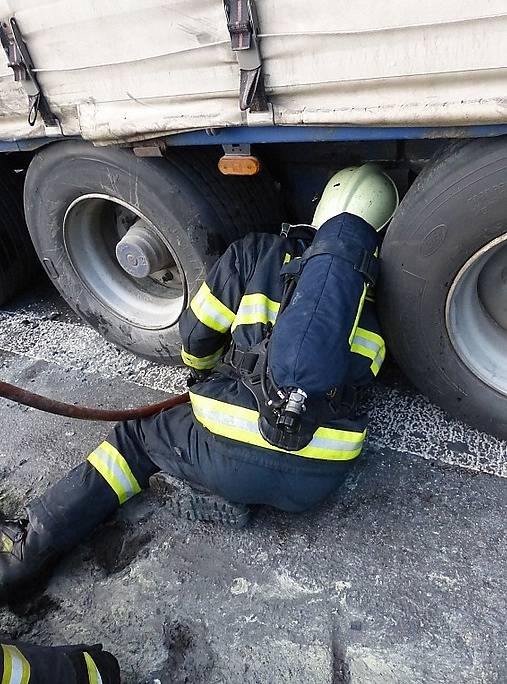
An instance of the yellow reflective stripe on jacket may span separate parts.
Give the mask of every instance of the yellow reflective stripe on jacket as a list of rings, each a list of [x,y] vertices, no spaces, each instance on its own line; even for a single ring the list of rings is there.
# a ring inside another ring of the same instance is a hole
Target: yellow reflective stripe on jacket
[[[359,303],[354,323],[348,341],[350,346],[351,344],[356,331],[360,317],[362,313],[366,296],[367,290],[367,285],[363,283],[363,289],[361,297]]]
[[[373,374],[377,375],[385,358],[386,351],[384,339],[378,334],[358,326],[355,333],[351,346],[351,351],[367,357],[372,360],[370,367]]]
[[[221,333],[226,332],[230,327],[236,315],[216,297],[212,293],[207,284],[203,282],[200,288],[190,303],[190,307],[199,321],[211,329]]]
[[[3,658],[3,670],[1,684],[28,684],[30,680],[30,664],[26,658],[16,646],[2,644]]]
[[[254,324],[259,323],[264,324],[268,322],[274,324],[280,307],[280,303],[272,300],[262,293],[245,294],[242,298],[235,318],[231,330],[234,331],[238,325]]]
[[[322,427],[317,429],[310,443],[300,451],[287,451],[269,444],[261,435],[258,426],[259,415],[257,411],[234,405],[190,392],[192,407],[196,419],[212,433],[237,441],[268,449],[310,458],[341,461],[350,460],[358,456],[361,451],[367,431],[358,432]]]
[[[88,461],[102,476],[117,495],[121,505],[133,496],[139,493],[141,489],[126,460],[115,447],[105,440],[88,456]]]
[[[103,682],[99,671],[91,655],[87,652],[82,652],[86,663],[89,684],[103,684]]]
[[[224,349],[222,346],[217,352],[210,355],[202,357],[198,357],[186,352],[182,346],[181,352],[181,356],[184,363],[188,366],[197,370],[209,370],[214,368],[220,359]]]

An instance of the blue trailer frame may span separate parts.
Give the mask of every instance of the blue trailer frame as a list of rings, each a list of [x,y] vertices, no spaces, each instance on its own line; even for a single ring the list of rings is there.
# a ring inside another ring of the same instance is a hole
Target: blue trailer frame
[[[356,141],[381,141],[431,139],[460,139],[501,136],[507,134],[507,124],[500,124],[459,126],[447,127],[390,127],[324,126],[242,126],[185,132],[165,136],[164,140],[167,145],[176,147],[187,146],[246,144],[339,142]],[[0,140],[0,152],[20,152],[33,150],[66,137],[56,137],[30,138],[16,141]]]

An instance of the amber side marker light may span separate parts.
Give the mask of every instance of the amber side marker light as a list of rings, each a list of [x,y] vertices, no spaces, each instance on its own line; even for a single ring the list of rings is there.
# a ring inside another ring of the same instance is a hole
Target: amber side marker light
[[[248,155],[223,155],[218,162],[218,167],[221,173],[225,175],[250,176],[258,174],[261,166],[260,161],[257,157]]]

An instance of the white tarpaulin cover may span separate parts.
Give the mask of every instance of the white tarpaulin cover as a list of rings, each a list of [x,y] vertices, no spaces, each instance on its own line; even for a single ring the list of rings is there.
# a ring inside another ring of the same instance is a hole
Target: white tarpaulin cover
[[[505,122],[507,118],[507,0],[410,0],[354,0],[322,0],[310,3],[304,0],[257,0],[265,81],[276,124],[350,125],[422,125],[439,126]],[[42,87],[66,134],[77,134],[98,142],[142,139],[183,130],[245,124],[238,102],[239,67],[231,47],[222,0],[0,0],[0,19],[16,17],[32,57]],[[22,83],[15,83],[3,50],[0,55],[0,140],[45,135],[42,122],[31,128],[27,124],[27,98]]]

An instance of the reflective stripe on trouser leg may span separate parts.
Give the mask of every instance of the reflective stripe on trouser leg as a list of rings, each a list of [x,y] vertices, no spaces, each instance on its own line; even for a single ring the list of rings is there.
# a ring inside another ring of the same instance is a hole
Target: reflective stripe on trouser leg
[[[113,445],[104,440],[88,457],[88,461],[102,476],[111,488],[117,495],[120,505],[124,503],[133,496],[140,492],[141,488],[131,470],[129,465],[123,456]]]
[[[3,660],[3,670],[1,684],[28,684],[30,680],[30,663],[16,646],[2,644]]]
[[[104,449],[97,448],[90,457],[49,488],[43,495],[30,502],[27,506],[28,519],[37,533],[41,544],[59,553],[71,548],[78,543],[103,522],[125,501],[148,484],[148,478],[156,470],[144,448],[144,437],[140,420],[117,424],[110,435]],[[125,454],[128,463],[121,454]]]
[[[91,655],[87,652],[82,652],[86,663],[89,684],[103,684],[101,676],[99,671]]]

